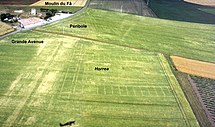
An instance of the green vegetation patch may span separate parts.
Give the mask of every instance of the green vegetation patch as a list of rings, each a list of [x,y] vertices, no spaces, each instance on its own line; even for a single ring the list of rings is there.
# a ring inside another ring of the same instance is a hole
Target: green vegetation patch
[[[184,0],[150,0],[149,5],[149,6],[156,14],[159,18],[173,20],[190,22],[199,23],[211,24],[215,24],[215,17],[214,10],[215,12],[215,7],[211,7],[202,5],[195,4],[183,1]],[[146,1],[148,0],[144,0]]]
[[[0,62],[0,72],[1,76],[0,84],[7,84],[1,86],[0,105],[0,125],[3,126],[59,126],[60,121],[62,123],[72,120],[76,121],[76,127],[98,127],[107,126],[116,127],[141,126],[162,127],[171,126],[196,127],[198,124],[192,111],[177,81],[172,73],[168,64],[163,55],[156,53],[143,51],[132,48],[125,47],[112,44],[105,44],[78,38],[47,33],[37,32],[29,32],[29,31],[13,35],[0,41],[0,56],[3,61]],[[40,44],[10,44],[11,39],[26,39],[26,37],[33,39],[43,39],[44,43]],[[109,70],[95,70],[95,67],[102,68],[109,68]],[[16,72],[13,77],[9,73],[9,71]]]
[[[27,32],[21,32],[23,33],[19,33],[10,37],[5,38],[2,40],[0,40],[0,60],[1,58],[0,65],[0,82],[1,86],[0,95],[2,95],[8,88],[20,73],[20,69],[21,70],[27,66],[25,66],[29,60],[31,60],[36,51],[36,45],[30,45],[32,44],[27,45],[23,44],[12,44],[12,39],[24,39],[27,37],[31,38],[32,39],[37,39],[43,35],[40,34],[36,35],[32,34],[28,34]]]
[[[90,40],[95,40],[99,42],[108,43],[130,47],[139,49],[143,49],[167,54],[176,55],[206,61],[215,62],[215,49],[214,45],[215,39],[215,25],[207,25],[192,23],[180,22],[174,21],[164,20],[153,18],[142,17],[138,16],[107,11],[92,9],[87,9],[86,11],[79,15],[66,19],[62,21],[47,25],[36,29],[41,31],[59,34],[62,34],[63,32],[69,36],[76,36]],[[87,25],[87,28],[70,28],[71,24]]]
[[[207,13],[211,13],[211,14],[215,15],[215,8],[201,8],[198,10],[201,10]]]

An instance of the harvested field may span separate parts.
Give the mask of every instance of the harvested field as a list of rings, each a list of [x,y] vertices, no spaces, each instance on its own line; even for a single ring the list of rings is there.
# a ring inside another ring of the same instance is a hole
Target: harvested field
[[[211,6],[215,6],[215,0],[184,0],[184,1],[197,4]]]
[[[75,6],[82,7],[86,4],[87,0],[54,0],[56,1],[48,0],[41,0],[31,5],[32,6],[51,6],[49,5],[45,5],[45,2],[47,2],[53,3],[54,2],[58,3],[65,2],[63,3],[72,2],[72,5],[63,5],[64,6]],[[57,5],[57,6],[61,6],[61,5]]]
[[[0,0],[0,4],[7,5],[29,5],[34,3],[40,0]]]
[[[14,28],[11,28],[13,27],[5,23],[1,22],[0,22],[0,29],[1,27],[0,32],[0,36],[10,32],[14,31]]]
[[[172,59],[176,67],[176,69],[182,72],[190,74],[204,77],[211,78],[215,79],[215,64],[213,63],[204,62],[190,59],[180,57],[176,56],[171,56]]]
[[[156,16],[152,10],[148,7],[144,1],[140,0],[91,0],[90,3],[90,7],[93,8],[108,10],[116,11],[121,12],[134,14],[143,16],[156,17]]]

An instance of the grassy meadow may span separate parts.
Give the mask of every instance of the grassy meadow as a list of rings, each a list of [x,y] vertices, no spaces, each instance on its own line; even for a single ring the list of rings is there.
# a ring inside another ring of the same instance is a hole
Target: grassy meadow
[[[35,29],[37,30],[58,34],[62,34],[63,28],[66,34],[70,36],[74,36],[87,39],[105,43],[111,43],[117,45],[146,50],[167,54],[176,55],[180,56],[204,61],[215,62],[215,49],[214,45],[215,41],[215,25],[209,25],[194,23],[180,22],[178,21],[164,20],[153,18],[142,17],[138,16],[107,11],[92,9],[86,9],[88,10],[79,15],[48,25]],[[89,27],[86,29],[69,28],[70,24],[85,24]]]
[[[25,31],[0,40],[0,70],[1,78],[0,82],[1,86],[0,95],[0,125],[6,127],[10,126],[17,127],[33,126],[36,127],[41,126],[52,127],[71,120],[76,120],[74,127],[117,127],[121,126],[126,127],[142,126],[161,127],[171,126],[190,127],[198,127],[197,121],[177,81],[172,73],[167,61],[162,54],[139,50],[138,49],[102,43],[81,38],[33,31]],[[44,40],[43,44],[12,44],[11,39],[20,40],[26,39],[37,40]],[[97,71],[94,67],[107,67],[110,71]]]

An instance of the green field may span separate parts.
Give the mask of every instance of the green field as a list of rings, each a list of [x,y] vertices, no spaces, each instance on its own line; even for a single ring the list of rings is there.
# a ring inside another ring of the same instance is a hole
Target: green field
[[[197,127],[198,125],[194,115],[177,81],[172,73],[166,60],[162,54],[144,51],[112,44],[106,44],[79,38],[32,31],[27,31],[6,38],[0,41],[0,82],[1,86],[0,95],[0,125],[5,127],[10,126],[18,127],[31,126],[44,126],[48,127],[59,126],[60,121],[61,123],[71,120],[76,120],[76,127],[120,127],[118,126],[129,127],[139,126],[156,127],[176,126],[183,127]],[[41,44],[12,44],[11,39],[23,39],[27,37],[32,40],[39,40],[43,39],[45,43]],[[109,67],[110,71],[97,71],[93,69],[96,67]]]
[[[0,40],[0,126],[7,127],[11,126],[16,127],[34,126],[35,127],[54,127],[71,120],[75,120],[77,124],[73,127],[178,127],[197,127],[199,126],[192,110],[184,95],[178,82],[173,74],[169,65],[164,55],[176,55],[206,61],[215,62],[215,25],[209,25],[174,21],[143,17],[133,15],[94,9],[87,9],[83,13],[64,20],[31,30],[18,33]],[[24,39],[37,40],[44,40],[43,44],[12,44],[10,40],[26,40]],[[88,28],[82,29],[69,28],[70,24],[86,24]],[[94,67],[104,67],[109,68],[109,71],[97,71]]]
[[[215,62],[215,49],[214,45],[215,41],[215,25],[208,25],[193,23],[182,22],[143,17],[132,15],[127,14],[123,14],[115,12],[105,11],[93,9],[88,9],[88,10],[79,15],[77,15],[71,18],[55,23],[42,27],[36,29],[44,32],[57,33],[55,34],[62,33],[63,28],[61,27],[64,25],[65,34],[78,37],[105,43],[110,43],[118,45],[157,52],[166,54],[177,55],[194,59],[212,62]],[[88,29],[75,29],[69,28],[70,24],[84,24],[88,25]]]
[[[215,7],[213,7],[201,5],[191,3],[181,0],[150,0],[149,6],[156,14],[159,18],[173,20],[191,22],[198,23],[211,24],[215,24]],[[144,0],[146,1],[148,0]]]

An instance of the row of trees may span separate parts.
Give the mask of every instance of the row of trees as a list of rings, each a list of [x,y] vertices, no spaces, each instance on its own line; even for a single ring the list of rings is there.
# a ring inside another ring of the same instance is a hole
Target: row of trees
[[[46,17],[45,15],[44,19],[47,19],[55,15],[58,11],[57,9],[50,9],[42,8],[41,7],[40,12],[46,12]],[[71,13],[73,12],[60,11],[63,13]]]
[[[1,21],[4,22],[10,22],[11,23],[19,21],[18,20],[16,16],[14,15],[9,14],[11,13],[3,13],[5,14],[1,14],[0,17]]]

